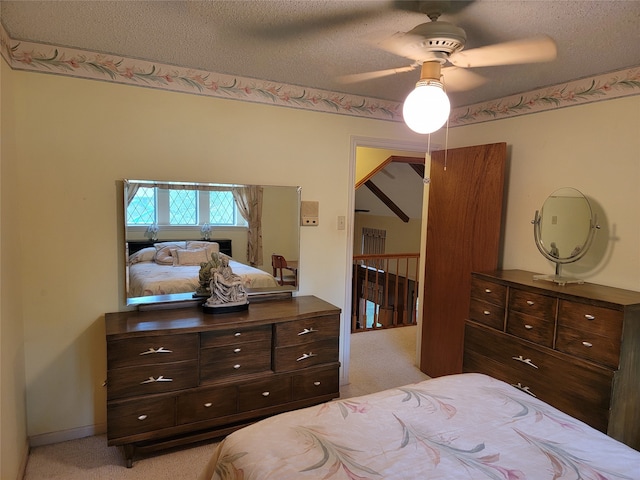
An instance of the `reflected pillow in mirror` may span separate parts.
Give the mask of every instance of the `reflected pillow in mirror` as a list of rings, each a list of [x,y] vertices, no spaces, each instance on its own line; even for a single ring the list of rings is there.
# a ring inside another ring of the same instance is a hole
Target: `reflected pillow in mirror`
[[[140,250],[134,253],[129,256],[129,263],[130,265],[142,262],[149,262],[153,261],[156,254],[156,250],[155,247],[148,247]]]
[[[156,263],[166,265],[173,265],[174,262],[171,253],[171,249],[184,249],[186,246],[186,242],[162,242],[154,244],[155,250],[156,248],[155,261]]]
[[[173,250],[174,261],[173,266],[192,266],[196,265],[198,266],[202,263],[206,263],[208,260],[208,248],[203,248],[199,249],[177,249]]]
[[[199,240],[191,240],[186,242],[186,248],[189,249],[212,248],[216,249],[214,251],[219,252],[219,244],[216,242],[205,241]]]
[[[211,260],[211,255],[214,253],[219,253],[219,244],[215,242],[203,241],[187,241],[186,246],[187,250],[200,249],[207,249],[207,261]]]

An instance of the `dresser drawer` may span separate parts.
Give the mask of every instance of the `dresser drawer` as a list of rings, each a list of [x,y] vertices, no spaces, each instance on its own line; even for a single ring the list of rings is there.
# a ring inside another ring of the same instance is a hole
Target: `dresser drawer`
[[[223,347],[202,349],[200,360],[200,374],[201,382],[206,383],[215,381],[233,376],[250,374],[263,372],[271,370],[271,343],[263,341],[229,345]]]
[[[168,335],[137,337],[118,340],[108,341],[107,346],[107,369],[123,367],[156,363],[165,363],[196,359],[198,355],[198,334],[180,334],[178,335]]]
[[[557,307],[557,300],[556,298],[512,288],[511,287],[509,295],[509,311],[515,311],[529,315],[551,320],[554,321]]]
[[[465,330],[464,371],[484,373],[519,387],[536,397],[582,420],[601,431],[606,431],[609,406],[614,375],[612,371],[584,361],[481,327],[468,323]]]
[[[478,299],[473,296],[470,300],[470,307],[469,318],[476,321],[498,330],[504,330],[504,320],[505,310],[504,306],[499,306]]]
[[[238,408],[239,412],[243,412],[265,408],[289,402],[291,401],[291,378],[287,376],[275,376],[268,379],[256,381],[244,384],[238,385]]]
[[[321,340],[313,343],[276,348],[274,358],[274,371],[281,372],[301,369],[320,364],[337,362],[339,358],[339,351],[338,338],[333,339]]]
[[[490,303],[497,306],[504,308],[506,304],[506,295],[507,287],[499,284],[473,277],[472,276],[471,285],[471,298]]]
[[[173,426],[175,422],[175,397],[162,397],[164,398],[142,399],[129,401],[109,403],[107,405],[108,428],[107,433],[109,440],[152,431]]]
[[[558,329],[556,346],[558,350],[600,363],[615,368],[619,366],[620,349],[622,337],[622,323],[623,317],[622,312],[606,308],[598,307],[580,303],[561,300],[558,318]]]
[[[301,400],[334,393],[339,394],[339,368],[337,366],[326,369],[311,371],[292,376],[293,396],[293,400]]]
[[[182,424],[191,423],[231,415],[237,412],[237,388],[233,386],[218,388],[211,388],[180,395],[177,400],[177,423]]]
[[[560,300],[558,319],[558,325],[577,329],[603,336],[608,336],[618,341],[618,343],[621,339],[623,318],[623,312],[606,308],[593,306],[576,302]]]
[[[275,346],[279,347],[291,345],[303,344],[331,338],[339,338],[340,332],[340,319],[338,315],[317,317],[281,323],[275,326],[276,338]]]
[[[515,311],[510,311],[507,322],[507,327],[506,331],[510,334],[550,348],[553,347],[554,334],[555,328],[555,323],[553,319],[531,316]]]
[[[265,325],[256,327],[241,327],[228,330],[204,332],[201,334],[200,345],[201,348],[207,348],[247,342],[270,342],[272,329],[271,325]]]
[[[197,367],[197,360],[154,365],[145,365],[133,367],[128,367],[107,371],[108,383],[107,396],[108,400],[118,398],[169,392],[197,386],[198,382]]]
[[[620,354],[620,339],[615,339],[579,329],[570,328],[565,326],[559,326],[556,344],[556,349],[560,351],[610,367],[614,369],[618,369]]]

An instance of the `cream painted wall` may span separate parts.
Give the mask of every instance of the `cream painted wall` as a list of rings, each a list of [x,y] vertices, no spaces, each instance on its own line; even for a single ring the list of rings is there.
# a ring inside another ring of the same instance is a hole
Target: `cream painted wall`
[[[102,384],[105,377],[104,312],[123,309],[123,287],[118,266],[122,253],[116,246],[122,239],[118,182],[122,178],[288,184],[302,186],[302,199],[320,201],[320,225],[301,229],[301,294],[314,294],[343,308],[346,301],[345,276],[349,275],[354,172],[352,138],[426,143],[426,138],[410,133],[403,124],[280,108],[42,74],[11,72],[15,105],[16,154],[10,158],[14,172],[11,178],[2,178],[2,185],[13,182],[8,196],[2,190],[2,203],[9,201],[19,218],[15,234],[20,240],[18,279],[19,313],[23,318],[28,435],[50,440],[102,430],[105,420],[105,393]],[[549,271],[553,268],[540,256],[532,242],[531,218],[549,193],[559,186],[570,185],[583,190],[599,207],[605,228],[599,237],[605,245],[605,257],[584,274],[591,281],[640,290],[640,228],[638,222],[640,163],[640,96],[452,129],[449,133],[450,147],[507,141],[510,159],[503,259],[503,267]],[[345,231],[336,230],[336,219],[341,214],[350,220]],[[348,336],[342,336],[341,361],[347,360]],[[431,142],[444,144],[444,132],[437,133]]]
[[[21,474],[25,466],[28,452],[26,422],[25,383],[25,361],[24,340],[20,282],[21,272],[19,260],[19,213],[13,201],[17,193],[16,162],[14,84],[12,73],[5,61],[0,59],[0,238],[0,478],[10,480],[21,478]]]
[[[353,248],[354,254],[360,254],[362,243],[362,227],[376,228],[386,230],[386,236],[385,249],[387,253],[419,253],[420,249],[421,227],[421,219],[411,219],[406,223],[394,216],[379,216],[363,214],[356,214],[354,222],[354,241]]]
[[[462,146],[507,141],[509,161],[505,230],[502,267],[506,269],[517,268],[550,274],[554,272],[554,265],[543,257],[534,245],[532,221],[536,209],[540,209],[548,195],[560,187],[571,186],[583,192],[589,199],[601,225],[590,251],[579,262],[565,266],[562,272],[579,276],[591,282],[640,291],[640,95],[508,119],[451,129],[449,139],[450,146]],[[443,138],[443,132],[439,132],[438,137]]]
[[[130,178],[236,183],[290,184],[302,186],[302,200],[320,201],[320,226],[301,228],[301,294],[314,294],[341,307],[345,302],[345,284],[339,280],[347,275],[347,230],[337,230],[336,217],[347,216],[350,193],[350,135],[384,138],[411,138],[401,124],[158,91],[149,89],[16,71],[11,73],[15,79],[17,157],[16,194],[12,201],[19,211],[24,301],[21,307],[24,318],[28,424],[28,434],[44,443],[103,430],[106,416],[105,375],[104,312],[123,309],[123,286],[119,268],[122,212],[120,179]]]

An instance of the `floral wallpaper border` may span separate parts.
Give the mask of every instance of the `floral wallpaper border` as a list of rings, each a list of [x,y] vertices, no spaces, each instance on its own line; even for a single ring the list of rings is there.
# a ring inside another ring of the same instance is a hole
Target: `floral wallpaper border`
[[[12,69],[63,75],[207,96],[281,106],[314,111],[402,122],[402,104],[383,100],[223,74],[70,48],[11,39],[0,24],[0,52]],[[452,127],[500,119],[598,101],[640,94],[640,66],[578,80],[500,99],[454,109],[450,117],[450,126]]]

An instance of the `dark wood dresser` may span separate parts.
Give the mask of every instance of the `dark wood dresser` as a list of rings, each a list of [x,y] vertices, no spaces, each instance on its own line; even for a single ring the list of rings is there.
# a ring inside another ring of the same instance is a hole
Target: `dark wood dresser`
[[[473,273],[469,318],[466,322],[463,371],[484,373],[507,382],[575,417],[636,449],[640,449],[640,293],[587,283],[561,286],[542,280],[533,281],[534,273],[520,270],[507,270],[487,273]]]
[[[107,444],[123,446],[127,465],[131,468],[135,452],[172,446],[222,436],[266,416],[323,402],[339,396],[339,361],[340,309],[313,296],[303,296],[249,304],[248,311],[222,314],[205,314],[200,307],[109,313],[105,315],[107,351]]]

